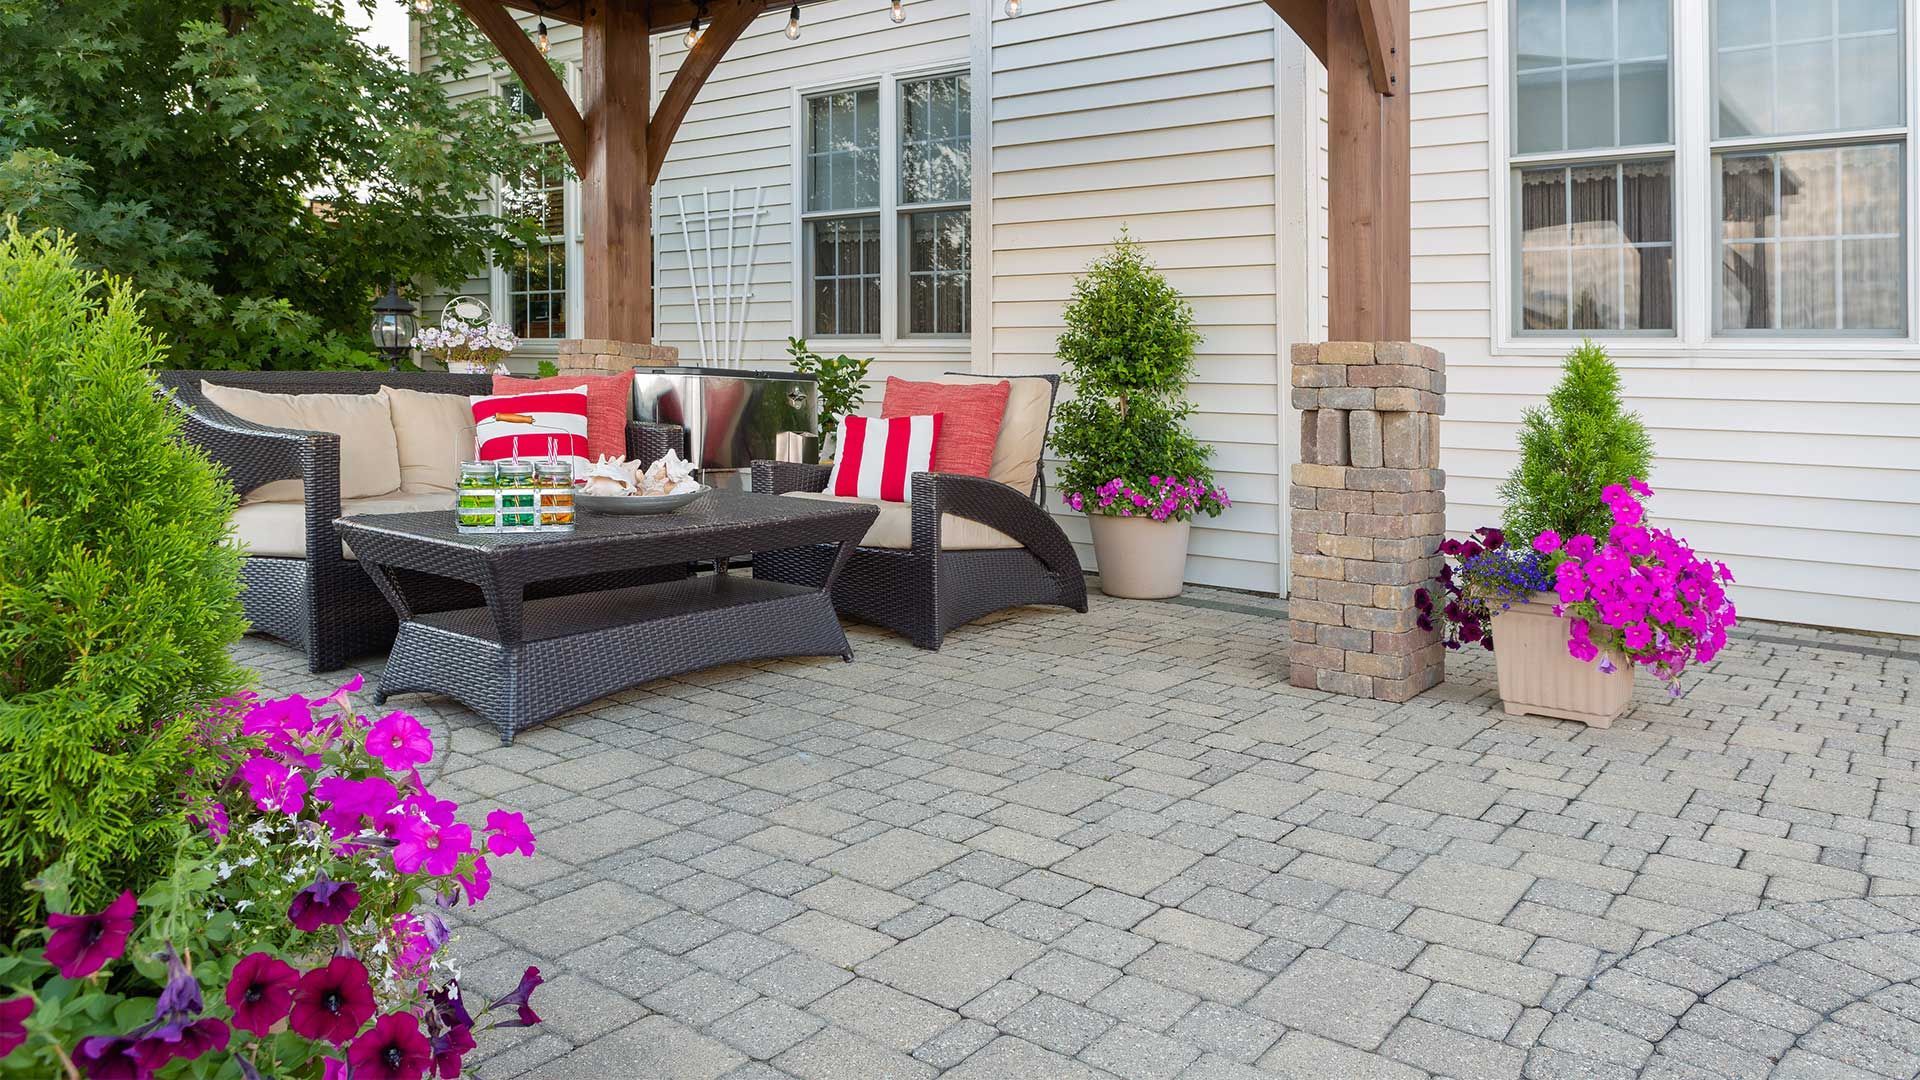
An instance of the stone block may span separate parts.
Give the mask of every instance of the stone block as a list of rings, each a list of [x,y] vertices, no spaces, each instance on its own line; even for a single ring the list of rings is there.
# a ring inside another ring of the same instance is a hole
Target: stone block
[[[1377,364],[1369,366],[1352,368],[1348,376],[1348,386],[1386,388],[1390,387],[1407,388],[1432,392],[1436,390],[1437,373],[1425,368],[1415,366]]]
[[[1318,363],[1319,349],[1319,343],[1296,343],[1291,347],[1290,358],[1293,367],[1313,365]]]
[[[1293,554],[1290,568],[1293,576],[1330,580],[1341,580],[1344,576],[1344,561],[1337,558],[1322,556],[1316,553]]]
[[[1439,684],[1443,679],[1444,672],[1441,666],[1436,665],[1419,669],[1407,678],[1396,680],[1374,679],[1375,699],[1397,703],[1407,701]]]
[[[1343,489],[1348,487],[1348,468],[1333,466],[1302,462],[1291,466],[1291,483],[1320,488]]]
[[[1444,368],[1444,354],[1430,347],[1410,342],[1375,342],[1376,364],[1411,365],[1439,371]]]
[[[1318,676],[1320,669],[1305,663],[1295,661],[1290,664],[1289,677],[1289,684],[1298,688],[1313,690],[1318,690]]]
[[[1321,581],[1317,590],[1319,599],[1328,603],[1344,605],[1359,604],[1371,604],[1373,585],[1366,583],[1347,581]]]
[[[1320,623],[1317,635],[1318,647],[1348,651],[1366,651],[1372,648],[1372,633],[1354,628]],[[1326,666],[1341,667],[1337,662]]]
[[[1316,688],[1322,691],[1364,698],[1372,698],[1373,680],[1368,676],[1340,671],[1323,669],[1316,673]]]
[[[1445,513],[1444,493],[1437,491],[1419,491],[1404,493],[1382,492],[1370,493],[1371,507],[1348,511],[1353,512],[1381,514],[1416,514]]]
[[[1320,464],[1345,466],[1349,464],[1348,445],[1348,414],[1344,409],[1335,407],[1321,407],[1314,412],[1317,432],[1314,442],[1316,452],[1315,461]]]
[[[1292,641],[1311,644],[1317,641],[1317,624],[1308,622],[1289,619]],[[1304,582],[1296,582],[1293,592],[1293,598],[1297,598],[1299,594],[1298,586]],[[1306,583],[1312,583],[1309,578]]]
[[[1410,606],[1390,608],[1378,608],[1370,606],[1349,605],[1344,608],[1346,626],[1371,632],[1399,633],[1415,628],[1416,611]],[[1371,649],[1371,639],[1367,648]]]
[[[1289,485],[1289,506],[1294,509],[1314,509],[1317,505],[1317,489],[1305,487]]]
[[[1373,538],[1394,539],[1404,539],[1418,532],[1423,533],[1431,530],[1414,528],[1414,522],[1423,515],[1406,515],[1352,514],[1345,516],[1344,528],[1350,535]]]
[[[1304,412],[1319,408],[1319,390],[1310,388],[1294,387],[1291,391],[1291,401],[1294,409]]]
[[[1438,415],[1444,412],[1443,400],[1435,392],[1404,387],[1383,387],[1374,390],[1375,408],[1382,411],[1423,412]]]
[[[1428,426],[1428,466],[1437,468],[1441,466],[1440,447],[1440,433],[1441,425],[1437,416],[1430,419]]]
[[[1421,586],[1415,583],[1404,584],[1377,584],[1373,586],[1373,597],[1372,606],[1380,609],[1413,608],[1415,601],[1415,594]]]
[[[1409,655],[1396,656],[1369,652],[1350,651],[1345,654],[1346,670],[1380,679],[1397,680],[1409,678],[1415,673],[1416,657]]]
[[[1303,665],[1307,667],[1341,669],[1344,662],[1343,652],[1339,648],[1322,645],[1311,645],[1297,642],[1292,644],[1289,650],[1289,659],[1296,667]]]
[[[1311,531],[1317,533],[1346,533],[1348,514],[1327,510],[1298,510],[1292,516],[1292,526],[1296,529]]]
[[[1437,546],[1439,541],[1423,537],[1415,537],[1402,540],[1375,540],[1375,559],[1382,561],[1412,561],[1430,556]]]
[[[1352,470],[1346,478],[1345,486],[1358,490],[1400,492],[1427,490],[1429,483],[1422,470],[1402,467],[1359,470]]]
[[[1337,626],[1342,625],[1345,620],[1343,607],[1336,603],[1292,597],[1289,602],[1289,616],[1293,621]]]
[[[1392,412],[1382,415],[1381,432],[1383,464],[1386,469],[1425,469],[1433,467],[1434,463],[1429,456],[1429,435],[1433,418],[1427,414],[1416,412]]]
[[[1376,396],[1379,392],[1372,388],[1356,387],[1328,387],[1319,391],[1319,404],[1322,409],[1334,409],[1351,410],[1374,409],[1376,405]]]
[[[1344,568],[1346,580],[1376,586],[1396,586],[1417,584],[1429,579],[1433,576],[1420,561],[1408,560],[1384,560],[1377,559],[1368,561],[1348,561]]]
[[[1343,387],[1348,384],[1347,369],[1343,366],[1328,364],[1314,364],[1292,367],[1291,384],[1298,388],[1318,388]]]
[[[637,366],[667,366],[677,362],[679,355],[677,347],[647,343],[623,342],[604,339],[571,339],[558,342],[556,348],[556,365],[562,375],[592,375],[627,372]]]
[[[1357,468],[1376,468],[1383,465],[1381,437],[1381,415],[1372,409],[1351,410],[1348,415],[1349,464]]]
[[[1370,560],[1374,558],[1374,541],[1364,537],[1356,537],[1333,533],[1320,533],[1317,539],[1319,554],[1348,559]]]
[[[1398,632],[1375,632],[1373,636],[1371,648],[1376,654],[1391,655],[1412,655],[1436,643],[1437,631],[1421,630],[1417,628]]]
[[[1291,547],[1293,552],[1308,554],[1321,554],[1319,540],[1321,534],[1295,526],[1291,530]]]
[[[1376,362],[1374,342],[1362,342],[1335,341],[1321,343],[1319,347],[1319,360],[1320,364],[1345,365],[1370,365]]]
[[[1317,509],[1337,511],[1344,513],[1364,513],[1373,512],[1372,503],[1373,493],[1340,489],[1318,489],[1316,505]]]

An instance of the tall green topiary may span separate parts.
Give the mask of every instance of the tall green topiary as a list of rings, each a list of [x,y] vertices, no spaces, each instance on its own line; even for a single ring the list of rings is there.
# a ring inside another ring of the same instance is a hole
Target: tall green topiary
[[[1194,352],[1201,340],[1190,306],[1147,259],[1141,246],[1125,232],[1075,283],[1056,347],[1073,397],[1059,405],[1051,442],[1062,458],[1058,483],[1070,506],[1092,512],[1120,512],[1121,505],[1099,494],[1102,486],[1121,479],[1129,492],[1159,492],[1170,479],[1196,483],[1202,492],[1182,499],[1171,516],[1182,521],[1198,510],[1217,516],[1224,503],[1214,497],[1209,460],[1213,449],[1195,438],[1185,424],[1195,407],[1184,398],[1187,383],[1194,373]]]
[[[225,648],[245,630],[238,599],[237,554],[223,543],[235,497],[205,457],[177,440],[180,416],[156,397],[149,370],[164,357],[123,284],[77,269],[72,244],[45,234],[23,235],[10,222],[0,246],[0,497],[0,930],[7,937],[36,914],[30,879],[63,856],[73,868],[72,901],[79,910],[96,911],[123,888],[139,890],[166,873],[181,830],[186,797],[213,760],[193,734],[209,705],[241,682]]]
[[[1604,538],[1613,520],[1600,495],[1607,485],[1624,485],[1630,477],[1648,478],[1653,454],[1652,443],[1638,415],[1624,410],[1618,372],[1603,348],[1588,339],[1570,353],[1564,362],[1562,378],[1543,406],[1526,409],[1519,434],[1520,461],[1499,492],[1506,505],[1505,531],[1525,541],[1549,528],[1565,536],[1584,534]]]

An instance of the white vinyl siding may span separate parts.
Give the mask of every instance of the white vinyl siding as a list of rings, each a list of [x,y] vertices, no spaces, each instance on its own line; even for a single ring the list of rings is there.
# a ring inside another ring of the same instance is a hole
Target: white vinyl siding
[[[1681,201],[1675,211],[1680,270],[1679,340],[1662,342],[1594,333],[1617,357],[1630,406],[1643,414],[1656,444],[1653,511],[1662,524],[1728,562],[1740,580],[1733,594],[1746,617],[1920,635],[1920,347],[1913,342],[1747,342],[1710,336],[1720,286],[1710,256],[1716,237],[1712,206]],[[1513,338],[1508,257],[1513,209],[1508,192],[1504,58],[1511,45],[1503,0],[1413,0],[1412,35],[1413,336],[1448,353],[1449,397],[1441,430],[1442,464],[1448,475],[1449,528],[1458,533],[1498,520],[1497,486],[1513,466],[1518,417],[1553,387],[1565,342]],[[1702,147],[1709,120],[1706,90],[1694,73],[1675,75],[1681,138]],[[1683,22],[1677,48],[1701,54],[1684,65],[1704,70],[1707,35]],[[1678,162],[1680,171],[1712,168],[1703,155]],[[1920,2],[1903,0],[1910,27]]]

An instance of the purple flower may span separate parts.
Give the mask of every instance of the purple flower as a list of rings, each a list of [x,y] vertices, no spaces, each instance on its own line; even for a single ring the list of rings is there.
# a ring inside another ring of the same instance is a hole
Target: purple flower
[[[133,921],[138,905],[132,891],[124,891],[104,912],[96,915],[49,914],[48,923],[53,931],[44,952],[44,958],[55,967],[62,978],[79,980],[98,971],[107,961],[121,957],[133,928]]]
[[[29,995],[0,1001],[0,1059],[5,1057],[25,1042],[27,1035],[24,1024],[34,1010],[35,1002]]]
[[[369,819],[376,821],[399,802],[399,794],[393,783],[383,777],[369,777],[358,781],[339,777],[330,777],[318,783],[314,793],[318,799],[328,804],[318,815],[329,826],[335,838],[351,836],[363,831]]]
[[[299,814],[304,809],[307,784],[304,775],[277,761],[264,757],[254,757],[244,764],[236,775],[249,785],[249,794],[259,810],[281,812],[290,816]]]
[[[230,1040],[231,1032],[226,1022],[216,1018],[203,1018],[190,1024],[162,1026],[136,1042],[133,1053],[146,1069],[158,1070],[174,1060],[194,1060],[209,1052],[224,1050]]]
[[[122,1036],[93,1036],[81,1040],[72,1054],[74,1062],[89,1080],[148,1080],[153,1070],[142,1062],[136,1051],[137,1044],[134,1039]]]
[[[205,1009],[201,987],[176,951],[168,947],[164,954],[169,977],[155,1003],[155,1020],[163,1025],[176,1025],[189,1021]]]
[[[424,867],[428,874],[442,876],[454,873],[461,857],[471,850],[471,828],[463,823],[440,826],[409,820],[399,825],[394,833],[398,842],[393,852],[394,866],[400,873],[409,874],[418,872]]]
[[[254,952],[243,958],[235,968],[225,993],[225,999],[233,1014],[235,1025],[260,1037],[265,1037],[274,1025],[287,1016],[291,1009],[293,989],[298,980],[298,972],[288,964],[263,952]]]
[[[1599,670],[1605,674],[1612,674],[1618,671],[1617,665],[1614,664],[1610,657],[1603,656],[1598,666]]]
[[[308,1039],[324,1039],[338,1045],[345,1044],[373,1014],[375,1007],[367,970],[360,961],[350,957],[336,956],[324,967],[315,969],[301,976],[294,991],[290,1027],[297,1034]]]
[[[418,1018],[408,1012],[383,1015],[371,1029],[354,1040],[349,1052],[350,1074],[358,1080],[420,1080],[432,1064],[433,1056],[431,1045],[420,1029]]]
[[[515,1006],[518,1016],[515,1020],[495,1022],[491,1027],[522,1027],[531,1026],[540,1022],[540,1018],[530,1007],[530,998],[535,989],[544,982],[537,967],[530,966],[524,972],[515,990],[492,1002],[483,1010],[483,1014],[505,1006]]]
[[[290,905],[288,916],[291,923],[302,932],[313,932],[326,925],[343,925],[360,903],[359,889],[354,883],[331,880],[323,872],[315,881],[296,894]]]
[[[526,856],[532,856],[535,851],[535,838],[521,814],[495,809],[489,813],[484,827],[489,834],[486,842],[487,848],[493,855],[502,856],[517,851]]]
[[[1532,542],[1532,547],[1537,551],[1543,554],[1548,554],[1558,550],[1562,545],[1562,539],[1556,531],[1549,529],[1542,532],[1536,536]]]

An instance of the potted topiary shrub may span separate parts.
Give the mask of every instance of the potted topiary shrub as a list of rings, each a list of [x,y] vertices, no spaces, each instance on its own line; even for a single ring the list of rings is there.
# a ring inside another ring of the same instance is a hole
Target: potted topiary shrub
[[[1183,586],[1191,520],[1200,512],[1214,517],[1231,504],[1207,468],[1212,449],[1195,439],[1185,424],[1194,407],[1183,396],[1194,369],[1194,349],[1200,341],[1189,305],[1146,258],[1140,246],[1123,230],[1113,247],[1094,262],[1075,284],[1057,349],[1073,396],[1059,406],[1052,441],[1063,460],[1058,475],[1066,505],[1088,514],[1102,591],[1118,597],[1157,598],[1178,595]]]

